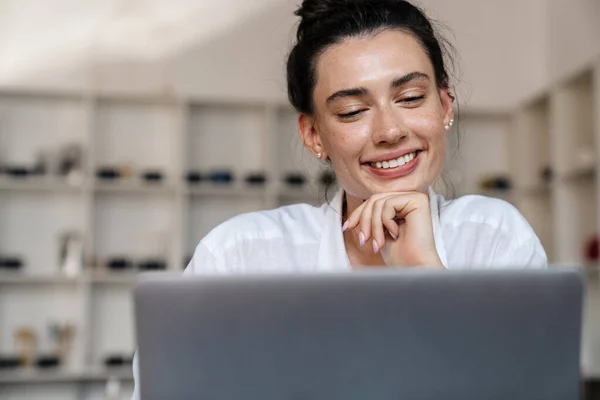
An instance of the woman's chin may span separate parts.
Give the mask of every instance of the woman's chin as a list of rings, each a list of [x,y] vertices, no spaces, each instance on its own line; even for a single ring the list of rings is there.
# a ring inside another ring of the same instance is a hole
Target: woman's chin
[[[402,179],[398,181],[391,181],[383,184],[379,184],[375,186],[372,190],[373,194],[391,193],[400,192],[426,192],[429,185],[423,184],[422,182],[418,182],[413,179]]]

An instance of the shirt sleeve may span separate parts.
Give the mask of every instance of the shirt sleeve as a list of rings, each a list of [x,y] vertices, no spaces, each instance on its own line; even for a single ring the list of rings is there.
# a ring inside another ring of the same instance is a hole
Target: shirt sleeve
[[[514,206],[504,203],[503,209],[500,213],[502,222],[499,227],[498,240],[500,242],[497,247],[501,248],[505,251],[495,251],[492,260],[493,267],[547,268],[548,262],[546,253],[540,241],[532,227],[524,217]]]
[[[547,268],[548,262],[546,254],[539,240],[532,231],[532,236],[528,241],[517,243],[511,243],[509,250],[496,260],[493,262],[505,266],[516,266],[528,268]]]
[[[184,276],[190,276],[208,274],[229,273],[226,262],[223,257],[221,257],[210,251],[204,243],[201,242],[196,248],[192,259],[183,273]],[[132,397],[132,400],[140,400],[139,385],[139,366],[138,351],[136,351],[134,355],[133,364],[134,389]]]

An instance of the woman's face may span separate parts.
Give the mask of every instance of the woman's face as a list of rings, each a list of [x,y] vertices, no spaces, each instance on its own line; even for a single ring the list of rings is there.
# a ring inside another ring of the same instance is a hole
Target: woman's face
[[[315,113],[313,117],[301,115],[299,119],[300,130],[306,146],[314,152],[321,152],[330,158],[339,182],[350,195],[365,199],[376,193],[393,192],[424,191],[440,176],[445,160],[445,126],[453,116],[452,101],[447,89],[437,89],[433,67],[423,48],[413,36],[399,31],[387,30],[375,35],[349,39],[330,47],[318,58],[316,66],[317,80],[314,95]]]

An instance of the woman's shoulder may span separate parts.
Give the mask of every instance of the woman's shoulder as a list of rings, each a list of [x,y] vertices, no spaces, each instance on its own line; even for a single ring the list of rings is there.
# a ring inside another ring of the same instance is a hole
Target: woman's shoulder
[[[303,237],[312,236],[319,232],[324,216],[324,207],[317,207],[307,204],[294,204],[273,209],[243,213],[235,216],[221,223],[214,228],[203,238],[201,242],[210,252],[218,248],[222,249],[233,246],[240,241],[251,240],[270,240],[285,237],[293,240],[294,237]]]
[[[520,212],[510,203],[501,199],[477,195],[468,195],[447,201],[438,195],[440,223],[449,258],[454,259],[456,264],[475,265],[493,267],[545,267],[547,263],[547,258],[544,250],[535,232]]]
[[[446,225],[455,226],[475,225],[482,227],[488,227],[497,232],[503,232],[514,237],[516,239],[525,239],[535,235],[532,229],[527,221],[514,205],[502,199],[478,195],[467,195],[452,199],[445,199],[441,196],[437,194],[440,219],[442,226]]]

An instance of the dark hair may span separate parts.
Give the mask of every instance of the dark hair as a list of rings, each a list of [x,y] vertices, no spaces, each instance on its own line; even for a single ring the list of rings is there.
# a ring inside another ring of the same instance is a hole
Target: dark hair
[[[449,88],[449,78],[445,58],[453,63],[452,53],[454,49],[451,44],[437,33],[431,22],[420,8],[405,0],[303,0],[302,5],[295,11],[295,15],[301,17],[296,36],[297,42],[289,54],[287,62],[287,80],[289,100],[298,112],[310,115],[314,113],[313,92],[317,81],[316,72],[316,60],[329,47],[347,38],[377,33],[386,29],[399,30],[413,35],[424,48],[433,66],[436,83],[439,88]]]

